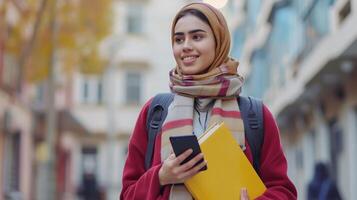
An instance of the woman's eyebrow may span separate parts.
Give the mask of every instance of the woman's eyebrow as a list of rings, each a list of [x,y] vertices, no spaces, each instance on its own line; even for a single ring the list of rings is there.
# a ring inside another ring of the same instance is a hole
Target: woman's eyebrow
[[[192,34],[198,32],[205,32],[206,34],[206,31],[201,29],[195,29],[190,31],[187,33]],[[174,33],[175,37],[177,35],[184,35],[184,32],[178,32]]]

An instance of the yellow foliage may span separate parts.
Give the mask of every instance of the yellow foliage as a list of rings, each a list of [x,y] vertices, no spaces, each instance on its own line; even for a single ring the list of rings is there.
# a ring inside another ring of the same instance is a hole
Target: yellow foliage
[[[55,46],[56,57],[61,57],[58,60],[66,73],[70,72],[77,67],[84,73],[102,73],[105,64],[98,55],[98,46],[102,39],[111,32],[112,0],[57,0],[57,8],[55,18],[56,25]],[[48,0],[47,4],[43,13],[35,42],[29,52],[29,57],[26,61],[24,70],[26,79],[30,81],[36,81],[45,79],[48,75],[48,70],[50,63],[50,59],[52,44],[50,27],[52,10],[51,6],[54,0]],[[13,27],[8,27],[8,35],[5,42],[6,52],[19,57],[24,48],[30,41],[37,15],[39,5],[42,0],[27,0],[25,4],[25,9],[20,12],[21,17],[17,24]]]

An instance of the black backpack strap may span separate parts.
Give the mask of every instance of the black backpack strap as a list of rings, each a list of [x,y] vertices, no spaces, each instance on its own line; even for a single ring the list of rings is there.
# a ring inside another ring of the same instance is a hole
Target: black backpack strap
[[[252,152],[253,160],[253,166],[257,173],[259,174],[260,165],[261,149],[263,142],[264,137],[263,122],[263,104],[261,100],[256,99],[252,97],[248,97],[240,96],[238,101],[242,116],[243,122],[244,122],[245,136],[246,137]]]
[[[166,117],[167,113],[167,109],[173,100],[174,94],[170,93],[161,93],[163,94],[159,94],[154,97],[151,103],[147,114],[147,118],[146,125],[148,137],[148,143],[145,158],[145,170],[149,169],[152,163],[153,152],[155,143],[156,136],[158,132],[161,128],[162,124]]]

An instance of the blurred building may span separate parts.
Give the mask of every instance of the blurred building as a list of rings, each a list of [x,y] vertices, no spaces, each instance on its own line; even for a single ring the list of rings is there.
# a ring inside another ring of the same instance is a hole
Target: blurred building
[[[252,95],[263,99],[276,117],[281,131],[281,136],[289,164],[289,174],[298,189],[300,199],[306,199],[306,189],[308,182],[312,179],[314,164],[318,161],[323,161],[329,164],[332,175],[336,180],[344,199],[357,199],[357,174],[355,167],[357,163],[357,101],[357,1],[353,0],[249,0],[244,1],[231,1],[230,13],[235,13],[232,27],[234,44],[232,51],[233,56],[240,60],[240,71],[246,78],[246,83],[243,92],[247,95]]]
[[[117,199],[121,189],[122,170],[126,158],[128,141],[132,132],[138,115],[143,104],[156,93],[169,91],[168,82],[168,72],[174,65],[174,60],[172,55],[170,34],[171,22],[176,12],[186,1],[177,1],[173,2],[161,0],[143,1],[124,1],[115,1],[114,30],[113,34],[106,39],[101,46],[102,56],[109,60],[106,70],[101,74],[93,75],[78,73],[63,80],[63,90],[61,95],[57,96],[57,99],[65,98],[68,104],[60,115],[59,120],[60,131],[59,135],[58,174],[58,186],[63,195],[63,199],[75,199],[82,186],[86,174],[93,174],[101,194],[105,199]]]
[[[0,1],[0,200],[5,199],[28,199],[32,194],[33,167],[32,164],[33,157],[32,132],[32,116],[31,111],[26,106],[26,100],[25,96],[26,90],[24,89],[19,92],[18,74],[20,70],[17,61],[12,54],[5,51],[5,42],[7,38],[7,34],[11,34],[11,28],[19,23],[19,18],[23,9],[22,5],[17,2],[8,2]]]
[[[11,198],[20,199],[27,199],[32,193],[32,172],[33,168],[32,163],[33,157],[32,132],[32,118],[31,111],[13,96],[13,90],[9,91],[6,84],[3,81],[0,85],[0,139],[0,199],[13,199]],[[0,70],[1,77],[8,76],[8,70]],[[14,67],[13,65],[5,65],[3,66]]]

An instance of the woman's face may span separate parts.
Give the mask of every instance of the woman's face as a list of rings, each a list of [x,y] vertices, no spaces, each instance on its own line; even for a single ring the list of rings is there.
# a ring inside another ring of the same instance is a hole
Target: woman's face
[[[182,73],[186,75],[192,75],[205,73],[208,69],[212,63],[215,57],[215,39],[212,31],[209,25],[197,17],[193,15],[186,15],[178,20],[174,29],[174,34],[173,51],[175,59]]]

